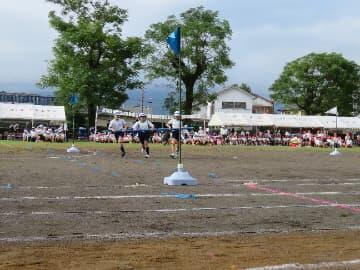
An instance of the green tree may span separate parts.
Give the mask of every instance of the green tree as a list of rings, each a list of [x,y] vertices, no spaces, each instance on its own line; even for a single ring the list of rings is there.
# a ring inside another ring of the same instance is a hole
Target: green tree
[[[79,107],[88,111],[88,126],[94,126],[96,106],[105,106],[111,108],[118,108],[127,98],[126,90],[142,87],[142,83],[138,78],[138,74],[141,67],[141,60],[146,51],[140,38],[130,37],[125,39],[121,37],[123,23],[127,20],[127,11],[112,5],[108,1],[98,0],[46,0],[61,7],[61,14],[57,15],[54,10],[49,13],[49,23],[59,34],[53,47],[54,59],[49,62],[47,75],[42,76],[39,83],[40,87],[55,87],[57,97],[66,107],[72,93],[79,94]]]
[[[251,88],[248,84],[244,83],[241,83],[239,87],[240,88],[248,92],[248,93],[252,93],[252,89]]]
[[[151,79],[165,78],[175,83],[178,77],[178,71],[179,63],[178,59],[168,47],[166,43],[166,39],[169,34],[174,31],[177,26],[181,27],[182,42],[181,57],[181,80],[185,88],[184,103],[184,114],[190,114],[209,99],[209,94],[208,89],[218,84],[224,83],[227,79],[223,69],[232,67],[234,64],[229,58],[230,49],[226,43],[231,37],[232,32],[229,23],[225,20],[220,19],[217,11],[205,10],[202,6],[190,9],[181,14],[179,19],[173,15],[168,17],[166,21],[151,25],[145,36],[148,46],[152,50],[147,62],[148,77]],[[174,100],[175,91],[169,95],[170,100]]]
[[[337,106],[341,115],[350,115],[355,112],[359,108],[360,82],[360,68],[355,62],[345,59],[341,54],[331,53],[312,53],[295,60],[287,64],[280,76],[273,84],[270,89],[272,93],[271,96],[275,101],[280,102],[286,105],[295,106],[309,115],[322,114],[332,107]]]

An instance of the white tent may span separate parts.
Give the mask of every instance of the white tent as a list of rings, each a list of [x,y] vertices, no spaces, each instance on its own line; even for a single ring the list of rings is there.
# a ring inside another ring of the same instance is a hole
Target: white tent
[[[242,117],[248,121],[248,126],[259,126],[257,127],[273,126],[274,124],[272,117],[272,115],[268,114],[242,114]]]
[[[337,117],[337,127],[340,129],[360,129],[360,118],[356,117]],[[336,127],[336,116],[321,116],[321,121],[323,125],[324,128],[333,129]]]
[[[336,126],[336,120],[335,116],[310,116],[288,115],[257,114],[237,113],[216,112],[211,118],[209,122],[209,126],[242,126],[246,127],[259,126],[273,126],[287,128],[319,128],[334,129]],[[356,117],[338,117],[338,129],[360,129],[360,118]]]
[[[208,124],[210,126],[251,126],[251,123],[249,119],[243,116],[245,114],[228,113],[220,112],[216,112],[211,118]]]
[[[309,116],[289,115],[271,115],[271,116],[273,120],[274,126],[278,127],[299,128],[317,128],[322,127],[322,123],[319,120],[317,116]]]
[[[0,119],[14,119],[35,120],[58,121],[62,122],[66,121],[64,106],[47,106],[28,104],[21,103],[21,104],[0,103]]]

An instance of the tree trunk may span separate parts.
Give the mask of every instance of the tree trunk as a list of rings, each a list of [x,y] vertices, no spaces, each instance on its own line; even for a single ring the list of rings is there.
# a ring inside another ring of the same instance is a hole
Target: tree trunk
[[[88,104],[88,128],[96,126],[95,125],[96,110],[96,106],[93,104]]]
[[[185,102],[183,110],[184,110],[184,114],[189,115],[193,114],[192,113],[193,102],[194,98],[193,95],[194,87],[194,83],[184,82],[186,91],[185,94]]]

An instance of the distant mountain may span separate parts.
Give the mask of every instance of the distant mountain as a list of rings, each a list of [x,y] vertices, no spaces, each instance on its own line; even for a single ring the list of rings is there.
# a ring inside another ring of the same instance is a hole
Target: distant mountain
[[[163,108],[163,102],[168,93],[168,89],[159,89],[161,88],[154,89],[145,89],[144,96],[144,107],[149,106],[155,114],[160,114],[165,112]],[[0,91],[13,92],[35,93],[40,95],[47,96],[54,96],[54,89],[41,89],[37,87],[35,83],[26,83],[19,82],[21,83],[0,83]],[[141,90],[132,90],[127,92],[129,99],[125,102],[124,106],[140,106],[141,102],[140,103],[141,97]]]
[[[162,114],[166,112],[163,108],[163,103],[165,98],[167,97],[168,91],[167,89],[146,89],[144,93],[144,107],[150,107],[154,114]],[[123,104],[127,107],[136,106],[140,106],[141,104],[141,90],[132,90],[127,92],[129,99]]]
[[[45,96],[53,96],[53,90],[51,89],[41,89],[36,86],[36,83],[28,82],[8,83],[1,83],[0,81],[0,91],[12,92],[16,92],[33,93]]]

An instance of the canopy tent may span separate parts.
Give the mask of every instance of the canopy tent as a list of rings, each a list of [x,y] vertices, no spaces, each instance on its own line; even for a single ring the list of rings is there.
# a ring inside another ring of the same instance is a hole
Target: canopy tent
[[[245,127],[266,126],[273,126],[287,128],[318,128],[335,129],[336,125],[336,116],[310,116],[288,115],[257,114],[248,114],[217,112],[211,118],[209,122],[209,126],[241,126]],[[356,117],[338,117],[337,122],[337,127],[340,129],[360,129],[360,118]]]
[[[337,117],[337,127],[340,129],[360,129],[360,118],[356,117]],[[323,127],[328,129],[332,128],[333,130],[336,126],[336,117],[334,116],[322,116],[321,119],[322,124],[323,122]]]
[[[245,117],[243,117],[243,114],[226,113],[222,112],[216,112],[211,118],[208,124],[210,126],[251,126],[251,122]]]
[[[249,124],[248,126],[272,126],[274,125],[272,117],[272,115],[268,114],[243,114],[242,117],[246,119],[248,119],[247,120]]]
[[[303,127],[310,128],[318,128],[322,127],[322,123],[319,120],[317,116],[309,116],[289,115],[271,115],[271,117],[273,121],[273,125],[277,127],[299,128],[305,128]]]
[[[0,119],[11,119],[32,120],[36,120],[55,121],[64,122],[66,121],[65,112],[64,106],[47,106],[19,103],[15,104],[5,103],[0,103]]]

